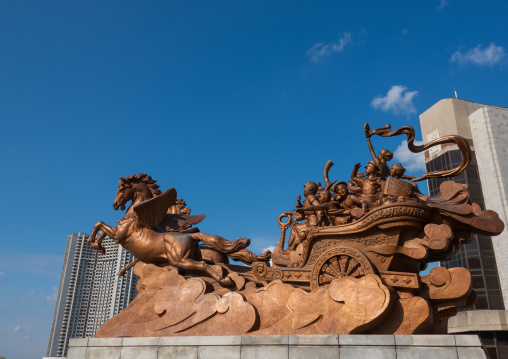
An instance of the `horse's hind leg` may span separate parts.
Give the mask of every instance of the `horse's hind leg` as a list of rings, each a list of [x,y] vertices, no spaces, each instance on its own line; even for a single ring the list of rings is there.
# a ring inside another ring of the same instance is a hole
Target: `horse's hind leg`
[[[210,276],[222,285],[233,285],[231,278],[223,278],[222,275],[213,270],[213,268],[201,260],[195,260],[198,258],[192,256],[196,250],[199,250],[198,243],[189,236],[188,235],[174,234],[168,233],[163,236],[165,242],[164,245],[167,261],[168,259],[169,264],[185,271],[201,273]]]
[[[209,265],[202,261],[195,261],[189,258],[185,258],[180,261],[176,265],[177,268],[187,271],[194,272],[198,272],[205,273],[221,284],[227,286],[231,286],[235,283],[228,277],[224,278],[218,273]]]

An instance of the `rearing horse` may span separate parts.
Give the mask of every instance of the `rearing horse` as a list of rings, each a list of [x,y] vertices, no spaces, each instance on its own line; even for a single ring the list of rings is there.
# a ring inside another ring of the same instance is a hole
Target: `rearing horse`
[[[99,221],[95,226],[87,242],[97,251],[104,252],[101,242],[107,235],[128,250],[136,258],[146,263],[163,264],[169,264],[185,271],[207,274],[221,284],[228,286],[234,285],[233,281],[230,276],[224,277],[202,260],[198,242],[202,241],[208,247],[216,250],[235,260],[250,264],[254,261],[268,261],[272,255],[268,250],[257,256],[245,248],[251,243],[248,238],[240,238],[234,241],[229,241],[219,236],[199,233],[164,232],[160,227],[166,222],[176,220],[166,212],[176,201],[176,191],[173,187],[162,193],[153,179],[145,174],[137,174],[120,179],[119,186],[113,206],[115,210],[124,209],[127,202],[133,200],[124,217],[117,224],[116,228]],[[95,239],[99,231],[103,232]]]

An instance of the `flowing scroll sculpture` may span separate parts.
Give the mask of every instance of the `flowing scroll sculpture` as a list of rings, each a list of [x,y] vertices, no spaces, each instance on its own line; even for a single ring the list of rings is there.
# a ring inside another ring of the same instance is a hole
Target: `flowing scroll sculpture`
[[[139,174],[121,179],[113,208],[124,207],[129,200],[134,201],[116,228],[98,222],[90,238],[90,245],[101,251],[100,242],[106,233],[140,259],[134,266],[134,272],[140,277],[137,296],[126,309],[100,327],[96,337],[139,336],[261,334],[338,334],[361,333],[397,334],[438,333],[446,331],[446,319],[462,308],[470,306],[476,301],[469,272],[463,268],[433,268],[428,275],[419,276],[428,263],[448,259],[476,233],[496,235],[503,231],[504,225],[495,212],[486,210],[471,202],[467,186],[450,181],[442,182],[438,197],[422,195],[414,182],[427,178],[457,175],[465,169],[470,160],[469,144],[457,135],[435,140],[430,144],[456,143],[462,151],[463,163],[457,169],[432,173],[417,177],[406,176],[403,166],[396,163],[389,168],[387,162],[393,159],[389,150],[383,150],[376,156],[369,138],[375,134],[384,137],[407,134],[409,148],[418,153],[431,145],[414,146],[414,130],[408,126],[392,131],[390,125],[372,131],[366,124],[365,133],[373,159],[367,163],[365,173],[359,173],[360,163],[356,164],[348,181],[329,181],[329,172],[334,163],[328,160],[323,172],[325,187],[313,181],[304,185],[304,202],[299,194],[295,209],[279,215],[281,237],[273,253],[266,252],[258,256],[244,248],[250,243],[245,238],[230,242],[221,237],[201,233],[190,225],[201,222],[204,216],[190,216],[188,211],[175,209],[176,191],[172,188],[162,194],[149,176]],[[225,256],[242,261],[250,266],[231,265],[224,260]],[[208,249],[199,250],[198,241],[204,242]],[[286,247],[287,230],[290,238]],[[99,230],[104,232],[95,240]],[[179,209],[187,208],[180,202]]]
[[[364,130],[372,156],[376,164],[380,169],[381,175],[387,177],[390,172],[385,161],[393,159],[393,154],[389,151],[385,149],[381,150],[376,158],[376,156],[370,140],[370,136],[377,135],[384,137],[391,137],[406,134],[408,149],[414,153],[420,153],[432,147],[443,144],[456,144],[461,152],[463,158],[461,165],[456,168],[449,170],[430,172],[418,177],[407,178],[414,182],[424,180],[430,178],[435,178],[452,177],[457,176],[465,170],[471,161],[471,151],[469,143],[466,139],[460,136],[452,135],[442,137],[434,140],[424,145],[419,146],[414,144],[415,136],[415,132],[413,128],[409,126],[404,126],[392,132],[390,123],[380,129],[370,130],[368,123],[365,123]]]

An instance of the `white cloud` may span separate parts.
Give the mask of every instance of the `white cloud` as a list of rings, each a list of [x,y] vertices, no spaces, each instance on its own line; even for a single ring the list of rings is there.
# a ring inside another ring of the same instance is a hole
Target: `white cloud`
[[[0,276],[5,276],[5,272],[0,272]]]
[[[506,56],[505,50],[503,46],[496,46],[493,42],[486,48],[482,50],[482,45],[478,45],[477,47],[470,49],[467,53],[463,54],[462,52],[458,51],[455,52],[450,59],[450,62],[454,63],[465,64],[471,64],[481,66],[492,66],[502,61]]]
[[[414,153],[409,150],[407,144],[407,140],[403,140],[399,146],[396,149],[394,153],[394,158],[392,163],[400,162],[409,172],[414,171],[425,171],[424,152]],[[424,143],[421,141],[414,141],[414,145],[421,145]],[[407,173],[405,174],[411,175],[411,173]]]
[[[13,330],[15,332],[19,331],[21,328],[21,326],[20,325],[16,326]]]
[[[409,34],[409,30],[407,29],[403,29],[401,32],[403,35],[408,36]]]
[[[26,340],[30,339],[30,336],[25,336],[22,338]]]
[[[409,92],[407,88],[399,85],[395,85],[388,91],[386,96],[377,96],[371,101],[371,105],[376,109],[381,110],[385,112],[390,111],[396,115],[403,114],[407,114],[416,113],[416,110],[412,101],[415,96],[417,95],[418,91],[413,91]]]
[[[269,247],[263,248],[261,252],[265,252],[266,250],[270,250],[272,252],[274,251],[276,247],[274,246],[267,246]]]
[[[349,32],[344,32],[337,42],[328,44],[324,43],[319,43],[310,48],[306,53],[312,62],[317,63],[325,58],[330,56],[335,53],[342,52],[347,45],[353,43],[351,35]]]
[[[267,247],[262,249],[262,253],[266,251],[266,250],[270,250],[273,254],[273,250],[274,251],[276,247],[274,246],[269,246]],[[272,259],[271,258],[269,262],[272,267],[273,264]]]
[[[47,296],[46,297],[46,301],[50,303],[52,303],[56,302],[58,294],[58,288],[56,287],[52,287],[53,293]]]
[[[436,8],[439,10],[443,9],[444,7],[448,5],[448,1],[446,0],[441,0],[439,6]]]

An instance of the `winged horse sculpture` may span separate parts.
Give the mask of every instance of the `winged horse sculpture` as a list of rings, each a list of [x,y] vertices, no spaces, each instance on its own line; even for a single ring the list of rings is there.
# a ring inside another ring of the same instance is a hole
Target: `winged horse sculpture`
[[[251,243],[248,238],[240,238],[233,241],[229,241],[219,236],[201,233],[184,233],[176,231],[167,232],[162,230],[179,218],[190,223],[198,223],[204,216],[189,216],[174,214],[167,214],[168,210],[176,201],[177,193],[173,187],[162,193],[151,177],[145,174],[137,174],[132,176],[120,177],[119,185],[113,206],[115,210],[124,209],[127,202],[132,201],[123,218],[119,220],[116,227],[110,226],[101,221],[96,223],[87,242],[96,250],[104,253],[104,249],[100,243],[107,235],[128,250],[137,259],[145,263],[162,264],[169,264],[183,271],[205,274],[211,277],[222,285],[231,286],[235,284],[233,279],[229,275],[224,277],[211,265],[202,260],[199,244],[200,240],[208,247],[222,253],[235,260],[239,260],[247,264],[257,261],[269,261],[272,252],[266,251],[260,255],[256,255],[245,248]],[[97,237],[99,230],[103,232]]]

